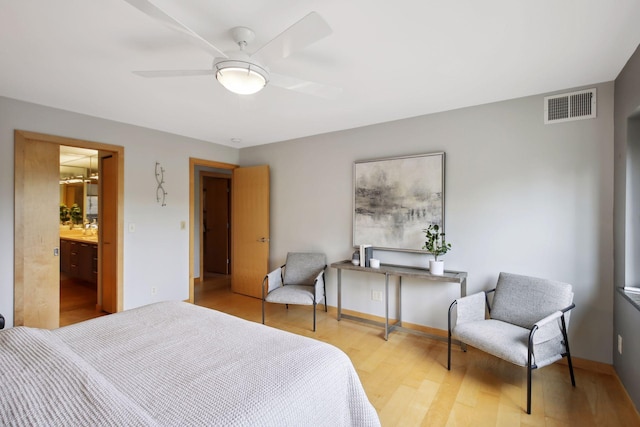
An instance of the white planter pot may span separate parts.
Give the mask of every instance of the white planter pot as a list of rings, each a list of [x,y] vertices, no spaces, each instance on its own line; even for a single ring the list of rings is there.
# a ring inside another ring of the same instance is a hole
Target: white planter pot
[[[431,274],[436,275],[443,275],[444,273],[444,261],[440,260],[439,261],[429,260],[429,269]]]

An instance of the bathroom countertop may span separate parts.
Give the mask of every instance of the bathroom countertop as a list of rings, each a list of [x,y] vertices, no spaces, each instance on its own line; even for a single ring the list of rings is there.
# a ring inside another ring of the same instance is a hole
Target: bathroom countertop
[[[98,235],[90,235],[92,234],[87,235],[83,234],[83,229],[65,230],[61,228],[60,231],[60,238],[63,239],[69,240],[86,243],[98,243]]]

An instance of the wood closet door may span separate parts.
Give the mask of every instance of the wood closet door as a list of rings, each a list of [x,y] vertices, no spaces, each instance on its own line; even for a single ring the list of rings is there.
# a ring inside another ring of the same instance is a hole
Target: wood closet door
[[[232,254],[231,283],[232,291],[254,297],[261,298],[261,290],[262,280],[268,272],[269,246],[270,233],[269,232],[270,210],[269,173],[268,165],[239,168],[233,169],[232,182]]]
[[[18,131],[15,131],[15,154],[14,161],[15,191],[14,202],[15,224],[14,259],[14,325],[51,329],[58,327],[60,306],[59,281],[60,260],[59,253],[59,227],[60,179],[59,162],[60,153],[58,145],[27,138]]]

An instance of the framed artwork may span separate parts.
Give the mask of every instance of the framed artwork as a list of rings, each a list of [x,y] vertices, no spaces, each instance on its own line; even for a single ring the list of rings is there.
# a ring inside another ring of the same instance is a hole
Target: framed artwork
[[[361,161],[354,162],[353,175],[354,192],[353,207],[353,246],[358,247],[362,244],[369,244],[378,249],[383,249],[414,252],[426,252],[422,249],[425,239],[423,230],[431,224],[438,224],[444,232],[444,196],[445,152],[420,155]]]

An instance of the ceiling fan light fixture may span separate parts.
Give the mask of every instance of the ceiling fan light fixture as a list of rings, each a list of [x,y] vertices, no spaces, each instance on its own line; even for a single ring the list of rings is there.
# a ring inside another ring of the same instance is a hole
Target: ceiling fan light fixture
[[[267,70],[254,63],[234,60],[230,61],[220,61],[215,64],[216,78],[226,89],[234,93],[242,95],[248,95],[256,93],[263,89],[268,82],[269,75]]]

